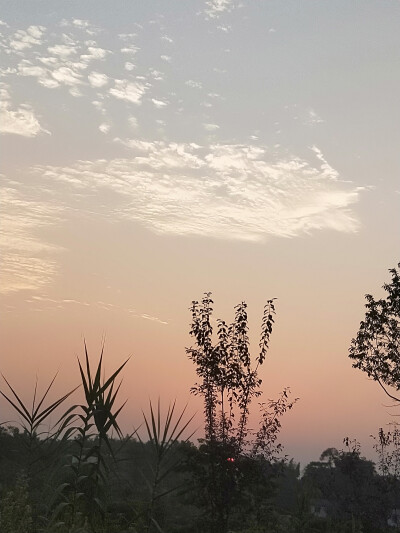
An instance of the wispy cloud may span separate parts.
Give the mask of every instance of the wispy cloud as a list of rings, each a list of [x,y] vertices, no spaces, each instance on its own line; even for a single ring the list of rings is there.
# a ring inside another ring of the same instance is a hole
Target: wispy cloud
[[[158,323],[162,325],[168,325],[167,321],[153,315],[140,312],[134,308],[128,308],[109,302],[101,301],[93,301],[91,302],[83,300],[71,298],[60,298],[50,297],[46,295],[34,295],[29,296],[25,301],[33,306],[38,310],[45,310],[64,309],[71,306],[78,306],[96,308],[111,312],[120,311],[127,312],[131,317],[150,321]]]
[[[219,125],[210,123],[204,123],[203,125],[204,129],[210,132],[212,132],[218,130],[220,128]]]
[[[25,30],[19,30],[14,33],[9,42],[10,48],[17,52],[32,48],[34,46],[41,45],[42,41],[41,39],[43,35],[46,28],[42,26],[31,25]]]
[[[33,174],[66,183],[82,195],[85,190],[113,190],[115,205],[107,207],[107,215],[115,219],[124,218],[133,220],[160,234],[195,235],[217,238],[262,241],[270,237],[293,237],[318,230],[328,229],[344,232],[356,232],[360,225],[351,207],[358,201],[360,189],[341,181],[336,170],[327,163],[321,151],[315,147],[310,151],[310,160],[280,155],[264,147],[241,144],[218,144],[203,146],[193,143],[168,143],[160,141],[115,140],[130,149],[130,158],[110,160],[82,161],[70,167],[35,166]]]
[[[116,79],[114,87],[109,90],[109,93],[116,98],[122,100],[139,105],[141,104],[141,100],[147,89],[146,85],[140,82],[132,82],[125,80]]]
[[[202,87],[202,83],[197,81],[191,80],[187,80],[185,83],[186,86],[193,88],[201,89]]]
[[[162,35],[161,37],[161,41],[162,40],[171,44],[174,42],[172,38],[167,35]]]
[[[235,3],[234,0],[209,0],[205,2],[206,7],[204,11],[206,18],[212,19],[216,19],[220,17],[223,13],[232,11],[235,7]]]
[[[66,86],[70,89],[74,87],[74,91],[69,90],[73,96],[78,96],[78,91],[77,86],[87,84],[83,76],[82,72],[86,70],[92,61],[103,59],[105,51],[102,49],[89,46],[84,49],[85,53],[81,54],[78,45],[71,41],[69,44],[58,44],[48,47],[49,56],[37,56],[30,59],[22,59],[17,66],[19,76],[28,76],[36,78],[39,84],[49,89],[54,89],[62,86]],[[107,83],[108,79],[107,75],[96,71],[91,71],[88,76],[89,84],[93,87],[97,88],[101,87]]]
[[[16,108],[12,106],[11,97],[8,88],[4,84],[0,84],[0,95],[1,99],[0,104],[0,134],[9,134],[18,135],[26,137],[34,137],[41,133],[50,133],[42,127],[31,106],[27,104],[22,104]]]
[[[89,73],[88,78],[90,85],[97,88],[102,87],[108,83],[109,79],[107,75],[97,72],[93,71]]]
[[[111,127],[110,124],[104,123],[103,123],[99,125],[99,129],[102,133],[106,134],[110,131]]]
[[[324,120],[319,116],[315,110],[311,109],[309,109],[307,113],[307,116],[305,122],[306,125],[314,126],[315,125],[324,123]]]
[[[60,251],[59,247],[46,242],[39,237],[39,229],[54,223],[59,213],[59,208],[28,199],[19,191],[10,185],[1,189],[1,201],[2,223],[0,227],[1,271],[0,292],[4,293],[25,290],[35,290],[52,281],[57,271],[57,264],[54,257]],[[4,175],[2,179],[6,182]]]
[[[168,102],[165,101],[152,98],[151,100],[155,107],[159,109],[164,107],[168,105]]]

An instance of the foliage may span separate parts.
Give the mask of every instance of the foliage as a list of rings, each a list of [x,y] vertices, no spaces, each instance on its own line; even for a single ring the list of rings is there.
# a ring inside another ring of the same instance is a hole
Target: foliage
[[[385,387],[390,386],[400,391],[400,278],[399,271],[394,268],[389,270],[392,278],[391,282],[383,285],[387,298],[376,299],[370,294],[365,295],[367,302],[365,306],[367,310],[364,319],[361,323],[356,337],[352,340],[349,352],[349,357],[354,360],[353,367],[360,369],[368,374],[373,380],[377,381],[389,396],[396,401],[400,401],[400,399],[394,396]]]
[[[375,450],[378,454],[379,459],[378,463],[378,467],[383,477],[392,477],[395,479],[400,480],[400,430],[397,423],[391,423],[390,428],[386,433],[381,427],[378,432],[378,436],[372,436],[375,442],[374,447]]]
[[[395,507],[395,493],[388,477],[377,473],[362,456],[356,445],[349,440],[349,445],[342,450],[329,449],[321,455],[321,461],[312,463],[306,467],[303,477],[299,477],[298,465],[291,463],[271,463],[261,457],[241,457],[237,465],[241,491],[238,495],[230,519],[230,531],[237,533],[269,533],[322,532],[339,533],[356,531],[362,526],[364,533],[387,533],[394,530],[387,527],[386,522]],[[116,460],[109,454],[105,457],[108,467],[107,482],[108,488],[106,514],[93,519],[93,525],[82,516],[74,531],[89,532],[92,526],[96,533],[142,533],[146,531],[151,490],[144,477],[151,483],[154,474],[155,456],[154,447],[151,443],[126,437],[123,442],[110,436],[109,442]],[[201,468],[206,458],[199,448],[188,442],[177,442],[170,449],[168,463],[172,468],[159,484],[160,494],[169,492],[156,500],[154,515],[162,530],[168,533],[205,533],[211,528],[202,513],[199,492],[189,490],[196,487],[198,479],[195,471],[182,469],[186,459]],[[25,533],[68,533],[65,513],[51,524],[41,526],[36,515],[38,508],[32,505],[32,498],[37,499],[35,492],[44,493],[41,485],[48,484],[45,478],[25,480],[25,487],[20,493],[11,471],[20,470],[23,433],[11,429],[0,431],[0,467],[1,475],[0,500],[1,519],[14,520],[8,531],[0,521],[0,532],[17,531],[15,519],[25,517],[23,522],[28,524]],[[324,518],[315,515],[311,507],[321,503],[328,504],[328,516]],[[59,447],[58,464],[65,464],[71,450]],[[65,480],[68,468],[59,471],[60,481]],[[157,407],[153,407],[154,418],[157,426]],[[354,489],[359,500],[351,502]],[[161,417],[161,434],[165,423]],[[145,414],[151,426],[151,415]],[[56,483],[52,490],[56,497]],[[354,504],[351,516],[350,502]],[[54,461],[48,457],[50,466]],[[153,522],[154,533],[158,531]],[[89,439],[88,447],[94,443]],[[8,509],[5,516],[2,509]]]
[[[30,533],[32,526],[32,508],[29,500],[28,481],[25,475],[20,474],[17,478],[14,488],[8,491],[1,502],[0,509],[0,528],[3,533]]]
[[[89,519],[90,527],[94,532],[99,513],[103,520],[106,514],[105,496],[99,492],[105,491],[108,471],[102,444],[105,443],[111,455],[113,454],[108,435],[109,429],[114,429],[119,437],[123,436],[118,424],[117,417],[125,403],[114,411],[114,404],[121,385],[115,386],[116,379],[128,361],[127,359],[109,378],[102,380],[103,346],[95,374],[91,370],[87,348],[85,343],[85,371],[78,358],[78,362],[86,403],[81,405],[77,417],[82,423],[72,429],[78,434],[75,440],[77,452],[72,453],[70,467],[73,472],[73,481],[62,485],[61,490],[66,495],[63,502],[58,505],[57,512],[53,513],[52,520],[57,516],[58,512],[68,510],[67,521],[72,532],[82,520]]]
[[[251,402],[261,394],[260,386],[262,382],[258,375],[258,370],[265,360],[273,327],[275,311],[274,300],[269,300],[265,306],[258,355],[253,363],[249,349],[247,304],[243,302],[235,307],[235,321],[229,325],[223,320],[217,320],[217,341],[214,345],[212,323],[213,301],[210,293],[206,293],[200,303],[194,300],[191,307],[192,319],[190,334],[195,339],[195,346],[186,350],[189,357],[196,365],[196,372],[200,380],[191,390],[194,394],[204,396],[205,436],[200,448],[204,458],[201,462],[203,468],[196,472],[202,489],[202,500],[207,510],[210,531],[227,532],[232,509],[238,506],[243,495],[246,476],[243,473],[246,463],[246,458],[261,459],[265,462],[273,460],[281,447],[276,441],[281,424],[279,419],[296,401],[289,401],[289,389],[284,390],[279,400],[260,404],[261,414],[259,431],[253,432],[248,427],[249,409]]]
[[[174,418],[176,402],[169,406],[165,419],[162,424],[162,418],[160,400],[158,400],[157,409],[156,413],[150,400],[150,415],[146,415],[143,411],[143,417],[147,433],[148,441],[152,451],[152,460],[150,466],[151,474],[151,478],[143,474],[143,477],[149,489],[150,495],[150,500],[146,514],[145,527],[141,530],[148,533],[154,529],[159,532],[163,532],[161,526],[155,515],[157,505],[161,498],[162,498],[179,487],[163,488],[163,482],[179,464],[180,460],[175,457],[173,452],[178,444],[181,437],[193,419],[194,415],[185,422],[183,418],[185,414],[186,407]],[[193,433],[187,437],[186,442],[192,437]]]
[[[325,507],[329,518],[337,527],[341,524],[351,530],[361,528],[364,532],[384,530],[391,504],[387,491],[387,486],[382,477],[377,474],[373,463],[362,457],[359,443],[346,437],[344,441],[345,449],[341,450],[330,448],[323,452],[319,462],[313,462],[307,465],[301,481],[304,489],[311,497],[310,501]],[[372,525],[376,529],[371,529]]]

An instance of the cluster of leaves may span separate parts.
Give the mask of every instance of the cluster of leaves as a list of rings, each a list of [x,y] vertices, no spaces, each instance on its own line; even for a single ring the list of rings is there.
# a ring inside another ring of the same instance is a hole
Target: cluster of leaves
[[[296,401],[289,401],[289,388],[285,389],[278,400],[260,404],[261,413],[259,430],[253,433],[248,427],[249,408],[252,400],[259,397],[261,393],[260,387],[262,382],[258,375],[258,370],[265,360],[268,349],[274,321],[275,309],[274,300],[269,300],[264,308],[258,354],[253,362],[250,353],[248,330],[247,304],[243,302],[235,307],[235,320],[229,325],[223,320],[217,320],[216,342],[214,344],[212,323],[213,301],[210,293],[206,293],[201,301],[193,301],[191,307],[192,321],[190,335],[195,339],[195,346],[186,350],[189,357],[196,365],[196,371],[200,381],[191,389],[194,394],[204,396],[205,438],[200,449],[204,456],[203,467],[198,474],[198,480],[204,495],[203,501],[208,512],[210,531],[226,532],[228,529],[232,507],[237,506],[246,484],[244,472],[247,457],[259,461],[259,472],[263,471],[261,464],[273,460],[282,447],[276,442],[281,425],[280,419],[287,410],[291,409]]]
[[[360,369],[368,374],[373,380],[377,381],[389,396],[396,401],[400,400],[387,390],[386,386],[394,387],[396,390],[400,390],[400,278],[399,271],[394,268],[389,270],[392,278],[390,283],[384,284],[383,288],[386,293],[386,298],[375,299],[371,294],[365,296],[367,303],[365,317],[361,323],[356,337],[352,340],[349,352],[349,357],[354,360],[353,367]]]
[[[185,350],[196,366],[196,372],[201,381],[191,388],[191,392],[204,396],[205,436],[207,442],[221,442],[229,446],[238,457],[249,443],[247,427],[250,403],[261,394],[260,388],[262,381],[258,375],[259,368],[265,361],[274,322],[275,309],[274,300],[269,300],[264,308],[259,352],[253,365],[250,355],[248,329],[247,304],[243,302],[235,307],[235,321],[229,325],[221,319],[217,319],[217,342],[213,344],[212,305],[211,293],[206,293],[200,303],[194,300],[191,307],[192,319],[190,334],[195,340],[196,345]],[[263,412],[262,424],[255,438],[256,451],[264,450],[270,456],[267,446],[271,435],[276,435],[279,425],[276,420],[288,409],[292,408],[294,402],[288,402],[289,389],[286,388],[277,402],[269,402],[267,410],[264,403],[260,405]],[[271,408],[275,416],[271,417]]]

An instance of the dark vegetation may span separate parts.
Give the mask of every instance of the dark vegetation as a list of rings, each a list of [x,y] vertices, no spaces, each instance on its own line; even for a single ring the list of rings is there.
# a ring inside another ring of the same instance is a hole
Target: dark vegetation
[[[119,401],[119,383],[127,361],[108,377],[104,377],[102,353],[96,368],[92,368],[86,348],[84,364],[77,363],[84,400],[83,404],[66,406],[75,391],[68,392],[49,405],[47,400],[53,381],[41,397],[35,392],[30,406],[24,405],[18,393],[6,379],[0,394],[20,416],[19,427],[4,423],[0,428],[0,532],[5,533],[153,533],[272,533],[287,532],[374,533],[400,530],[400,431],[394,422],[388,431],[380,429],[374,441],[378,459],[376,465],[363,457],[357,440],[344,439],[342,451],[331,447],[324,451],[319,460],[308,464],[302,473],[298,464],[284,457],[278,439],[282,417],[298,401],[290,399],[290,390],[285,387],[277,400],[261,401],[261,380],[258,373],[266,358],[275,317],[274,300],[265,305],[258,354],[252,358],[249,346],[246,304],[237,305],[232,325],[218,319],[213,333],[212,297],[208,292],[200,302],[192,302],[191,347],[186,351],[196,368],[198,381],[192,388],[193,393],[202,397],[204,408],[204,437],[196,445],[191,442],[192,418],[172,404],[165,410],[159,402],[144,411],[142,429],[124,437],[118,424],[118,416],[124,404]],[[354,365],[379,383],[395,402],[400,400],[386,388],[400,389],[399,350],[400,320],[400,280],[398,270],[391,269],[392,282],[384,286],[387,298],[378,300],[367,294],[366,315],[349,350]],[[249,429],[248,420],[251,405],[259,410],[259,428]],[[62,411],[53,429],[48,429],[49,419]]]

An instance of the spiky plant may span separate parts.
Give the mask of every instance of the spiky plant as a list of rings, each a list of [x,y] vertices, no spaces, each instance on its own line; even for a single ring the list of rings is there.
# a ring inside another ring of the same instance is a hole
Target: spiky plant
[[[32,516],[36,517],[38,513],[39,502],[43,500],[41,496],[34,498],[29,482],[39,474],[45,474],[48,480],[61,450],[65,445],[72,430],[71,426],[74,418],[74,406],[68,408],[60,415],[55,424],[48,423],[50,418],[63,403],[72,395],[76,388],[65,394],[49,405],[46,405],[46,400],[54,384],[57,374],[53,377],[42,396],[38,398],[38,379],[36,379],[31,405],[27,405],[2,373],[2,377],[10,392],[0,390],[0,394],[13,408],[20,416],[19,424],[24,432],[22,442],[27,451],[23,455],[23,466],[25,489],[29,497],[30,504],[35,510]]]
[[[40,445],[40,443],[47,442],[58,437],[65,430],[66,430],[73,420],[73,416],[72,412],[75,407],[71,407],[62,414],[50,430],[42,431],[43,426],[47,420],[66,399],[77,390],[77,387],[60,397],[46,408],[44,405],[45,401],[55,381],[57,374],[52,378],[46,390],[40,399],[37,399],[38,385],[38,380],[36,379],[31,407],[26,406],[17,393],[3,374],[1,375],[11,393],[11,397],[0,389],[0,393],[21,417],[20,424],[22,428],[28,437],[29,448],[32,453],[34,444]],[[44,440],[38,438],[46,434],[47,436]]]
[[[108,435],[109,430],[115,430],[120,438],[122,433],[116,419],[126,403],[125,401],[118,409],[114,410],[115,401],[120,389],[121,383],[116,386],[116,379],[128,361],[128,359],[107,379],[102,380],[104,347],[103,345],[95,374],[91,370],[87,347],[85,342],[85,366],[83,366],[78,357],[78,362],[85,399],[85,403],[80,405],[80,411],[77,416],[81,423],[76,429],[77,433],[76,444],[78,449],[77,453],[73,453],[71,465],[74,477],[72,485],[72,496],[70,502],[70,517],[69,532],[75,531],[81,516],[81,501],[85,501],[88,513],[89,522],[92,530],[95,517],[99,514],[103,517],[105,513],[104,502],[99,495],[100,488],[104,488],[105,481],[108,470],[103,449],[103,443],[107,446],[109,453],[113,455]]]
[[[187,429],[194,417],[194,414],[187,420],[184,419],[187,406],[184,407],[181,412],[175,415],[176,401],[169,405],[165,418],[162,416],[160,399],[158,399],[157,410],[154,409],[151,400],[149,404],[150,413],[147,415],[142,411],[144,423],[146,430],[149,445],[151,446],[153,453],[153,462],[149,465],[151,474],[151,479],[144,475],[143,476],[150,493],[150,499],[147,514],[146,526],[144,531],[148,533],[154,529],[160,533],[162,533],[162,529],[155,516],[156,506],[159,501],[165,496],[180,487],[175,487],[163,490],[163,482],[167,477],[177,466],[179,460],[174,460],[173,456],[173,452],[179,440]],[[193,431],[184,441],[186,442],[194,435]],[[144,444],[144,442],[137,433],[139,440]]]

